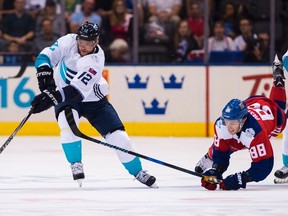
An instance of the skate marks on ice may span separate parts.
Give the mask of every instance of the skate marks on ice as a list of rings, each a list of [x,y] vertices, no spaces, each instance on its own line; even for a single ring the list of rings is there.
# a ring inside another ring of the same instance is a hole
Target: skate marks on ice
[[[270,215],[287,215],[288,209],[288,197],[284,195],[288,192],[288,184],[273,184],[273,172],[281,166],[281,140],[273,141],[275,160],[274,169],[265,181],[258,183],[249,183],[246,190],[234,191],[207,191],[200,186],[200,178],[147,161],[142,160],[143,167],[157,178],[158,189],[146,187],[140,183],[127,173],[119,162],[113,150],[87,142],[83,142],[83,161],[86,178],[81,189],[73,180],[70,168],[66,161],[57,137],[21,137],[16,137],[11,144],[0,156],[0,215],[19,216],[80,216],[96,215],[105,216],[140,216],[154,215],[158,216],[183,215]],[[158,138],[132,137],[138,152],[192,170],[199,159],[211,144],[211,139],[173,138]],[[227,172],[232,173],[248,168],[250,164],[249,153],[245,151],[231,158],[231,166]],[[7,137],[0,137],[0,141],[5,141]]]

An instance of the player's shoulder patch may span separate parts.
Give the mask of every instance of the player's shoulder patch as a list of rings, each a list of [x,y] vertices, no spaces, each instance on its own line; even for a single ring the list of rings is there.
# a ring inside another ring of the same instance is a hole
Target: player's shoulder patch
[[[253,128],[247,128],[245,131],[245,135],[250,138],[251,138],[255,137],[255,133],[256,134]]]
[[[93,75],[96,75],[97,73],[97,71],[91,67],[88,69],[88,72]]]

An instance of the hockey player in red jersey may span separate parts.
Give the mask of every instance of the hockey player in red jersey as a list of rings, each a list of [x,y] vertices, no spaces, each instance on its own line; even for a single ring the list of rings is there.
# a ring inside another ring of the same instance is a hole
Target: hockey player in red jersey
[[[281,62],[276,55],[272,66],[274,82],[269,98],[262,96],[252,96],[245,100],[233,99],[223,108],[221,117],[217,119],[214,125],[214,140],[212,145],[209,149],[207,154],[198,162],[195,168],[195,172],[202,173],[204,177],[201,180],[201,186],[209,190],[215,190],[218,184],[220,189],[225,190],[237,190],[241,188],[246,188],[247,182],[258,182],[263,180],[269,175],[272,170],[274,161],[273,150],[271,145],[270,138],[278,136],[283,130],[286,124],[286,117],[285,113],[286,101],[286,94],[285,90],[283,68]],[[251,166],[247,170],[236,173],[223,178],[222,175],[227,169],[229,165],[229,160],[232,153],[244,149],[248,149],[252,160]]]

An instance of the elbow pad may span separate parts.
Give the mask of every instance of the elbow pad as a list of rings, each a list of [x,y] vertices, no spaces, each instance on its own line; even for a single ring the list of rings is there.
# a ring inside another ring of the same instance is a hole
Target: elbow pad
[[[77,103],[82,101],[84,98],[82,94],[75,88],[72,86],[71,85],[64,87],[63,90],[65,97],[65,101],[72,101]]]

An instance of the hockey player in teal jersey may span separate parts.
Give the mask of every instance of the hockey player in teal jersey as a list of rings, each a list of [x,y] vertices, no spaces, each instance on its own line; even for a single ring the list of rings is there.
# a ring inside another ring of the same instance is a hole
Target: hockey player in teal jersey
[[[128,150],[134,150],[133,145],[116,111],[108,101],[106,97],[108,93],[108,84],[102,76],[102,72],[104,68],[105,57],[102,49],[99,45],[99,37],[100,31],[97,24],[86,22],[78,29],[77,34],[68,34],[58,39],[51,47],[47,47],[40,52],[35,61],[36,73],[41,94],[37,95],[31,103],[34,113],[40,113],[55,105],[55,112],[60,131],[61,142],[66,158],[71,165],[72,172],[74,180],[78,180],[80,187],[84,178],[85,178],[82,161],[82,144],[81,139],[73,134],[67,122],[64,112],[65,107],[71,107],[75,121],[78,125],[80,117],[85,117],[94,128],[105,138],[106,142]],[[142,183],[150,187],[156,186],[155,182],[156,178],[143,169],[139,158],[116,150],[119,159],[129,173]]]

